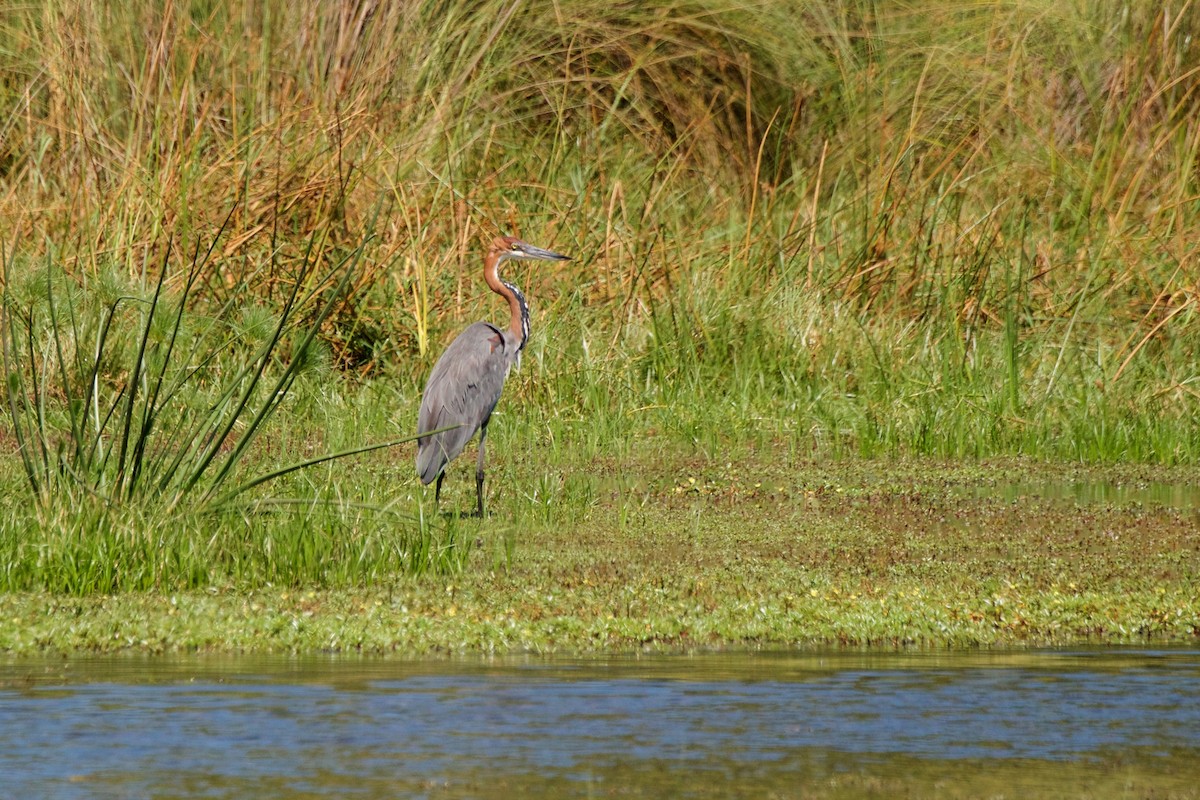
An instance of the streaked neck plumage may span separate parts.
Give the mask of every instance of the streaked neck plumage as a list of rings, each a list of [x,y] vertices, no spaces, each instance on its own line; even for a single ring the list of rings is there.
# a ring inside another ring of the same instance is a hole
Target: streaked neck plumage
[[[487,254],[485,262],[485,281],[492,290],[506,299],[509,304],[511,317],[509,329],[518,342],[518,353],[524,347],[529,335],[529,310],[524,295],[516,286],[500,279],[498,272],[500,263],[506,260],[504,253],[494,249]]]

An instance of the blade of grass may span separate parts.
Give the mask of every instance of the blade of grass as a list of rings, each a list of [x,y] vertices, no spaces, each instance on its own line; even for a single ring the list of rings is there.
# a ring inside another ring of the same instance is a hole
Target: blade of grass
[[[288,474],[327,462],[401,445],[425,436],[452,430],[461,426],[454,425],[432,431],[399,439],[348,449],[302,461],[271,471],[241,484],[218,497],[207,502],[206,505],[217,508],[227,504],[236,497],[257,486],[267,483]]]

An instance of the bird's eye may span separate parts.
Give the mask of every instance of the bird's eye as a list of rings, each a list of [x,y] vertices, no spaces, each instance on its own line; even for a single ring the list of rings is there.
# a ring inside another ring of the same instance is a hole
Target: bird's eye
[[[511,245],[511,250],[515,252],[520,252],[522,249],[520,245],[515,243]]]

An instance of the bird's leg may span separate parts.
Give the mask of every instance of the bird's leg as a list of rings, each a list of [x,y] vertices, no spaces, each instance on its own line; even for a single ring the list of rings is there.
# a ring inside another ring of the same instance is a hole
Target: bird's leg
[[[440,504],[440,493],[445,474],[443,470],[437,477],[435,487],[435,510]]]
[[[483,487],[485,476],[485,444],[487,427],[485,423],[480,430],[480,439],[479,444],[476,476],[477,498],[477,508],[474,516],[482,518],[484,513],[483,500]]]

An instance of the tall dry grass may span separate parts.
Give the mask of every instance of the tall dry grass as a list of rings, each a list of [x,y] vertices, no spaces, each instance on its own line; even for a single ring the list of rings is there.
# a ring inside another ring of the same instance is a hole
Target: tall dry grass
[[[587,319],[590,357],[618,370],[661,342],[686,344],[728,361],[737,331],[776,329],[790,342],[788,296],[798,287],[823,310],[795,345],[819,354],[843,307],[874,340],[921,357],[921,340],[1035,339],[1049,363],[1004,368],[1047,373],[1039,392],[1051,395],[1072,362],[1090,359],[1089,382],[1152,384],[1151,395],[1194,404],[1198,192],[1200,12],[1194,3],[935,2],[670,0],[653,3],[546,2],[134,3],[119,6],[50,1],[13,8],[0,19],[3,52],[0,220],[17,266],[48,255],[84,279],[113,264],[138,277],[161,259],[169,242],[202,240],[233,210],[229,234],[199,293],[223,302],[245,278],[294,261],[310,239],[334,260],[367,238],[366,269],[325,330],[341,364],[366,375],[383,366],[416,377],[462,320],[489,313],[473,267],[481,238],[513,231],[580,256],[561,271],[520,274],[551,324],[562,315]],[[264,301],[281,296],[289,276],[270,271],[254,285]]]

